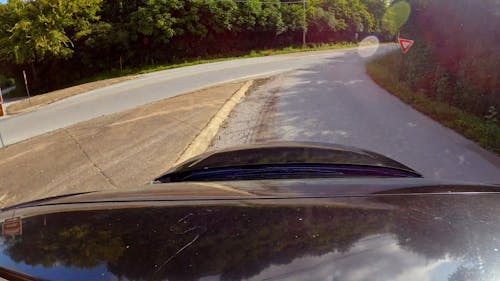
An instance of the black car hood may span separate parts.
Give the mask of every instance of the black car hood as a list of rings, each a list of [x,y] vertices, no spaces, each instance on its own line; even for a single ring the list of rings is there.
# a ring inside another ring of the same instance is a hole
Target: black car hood
[[[412,173],[418,176],[418,173],[410,168],[396,161],[377,153],[352,147],[335,144],[312,142],[271,142],[260,144],[249,144],[218,150],[207,152],[194,157],[173,168],[159,178],[168,174],[215,168],[233,167],[238,166],[294,164],[334,164],[376,166],[390,168],[406,171]]]
[[[500,195],[498,186],[477,186],[437,183],[422,179],[366,180],[324,180],[312,180],[166,184],[135,191],[90,193],[49,200],[5,210],[0,213],[0,220],[18,218],[22,227],[19,233],[0,237],[0,266],[6,269],[49,280],[336,280],[498,280],[500,259]]]

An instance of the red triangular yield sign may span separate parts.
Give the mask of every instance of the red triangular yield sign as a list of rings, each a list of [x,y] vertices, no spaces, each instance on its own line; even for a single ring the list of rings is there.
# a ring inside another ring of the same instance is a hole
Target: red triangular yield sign
[[[406,53],[413,44],[415,42],[412,40],[400,38],[398,38],[400,47],[403,53]]]

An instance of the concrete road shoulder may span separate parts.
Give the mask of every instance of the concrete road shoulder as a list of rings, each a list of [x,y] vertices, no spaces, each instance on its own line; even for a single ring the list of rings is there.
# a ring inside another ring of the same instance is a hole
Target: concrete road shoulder
[[[196,154],[204,152],[235,105],[239,102],[250,86],[252,82],[232,83],[170,98],[122,112],[100,117],[49,133],[32,138],[0,149],[0,207],[50,196],[84,191],[117,189],[143,185],[170,168],[173,164]]]

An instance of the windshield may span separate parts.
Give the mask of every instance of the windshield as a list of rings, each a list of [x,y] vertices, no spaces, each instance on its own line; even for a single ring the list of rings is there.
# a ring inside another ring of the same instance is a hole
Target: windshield
[[[133,188],[147,191],[156,180],[175,170],[183,182],[199,178],[208,181],[244,179],[248,180],[300,178],[367,178],[370,174],[387,178],[410,175],[440,182],[465,182],[475,184],[500,184],[500,0],[44,0],[0,0],[0,208],[49,197],[96,191],[117,192]],[[157,185],[168,187],[175,184],[160,180]],[[250,165],[259,166],[249,172]]]

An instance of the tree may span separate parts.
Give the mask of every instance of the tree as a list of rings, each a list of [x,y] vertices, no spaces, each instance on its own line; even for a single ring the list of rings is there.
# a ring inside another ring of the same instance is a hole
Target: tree
[[[403,25],[406,23],[409,17],[411,9],[410,5],[404,1],[400,1],[390,6],[387,10],[382,19],[382,26],[384,31],[388,32],[390,36],[395,36]]]
[[[367,6],[358,0],[321,0],[314,10],[313,17],[309,20],[309,24],[313,29],[311,30],[317,34],[316,40],[325,42],[340,40],[351,41],[355,39],[355,33],[368,33],[376,31],[374,16],[369,12]]]
[[[304,20],[304,14],[305,12],[302,6],[303,5],[291,4],[281,5],[281,10],[283,21],[285,25],[287,31],[302,31],[303,27],[307,24]]]
[[[382,19],[387,9],[387,2],[384,0],[362,0],[361,2],[365,5],[369,13],[373,15],[375,27],[374,25],[374,31],[378,33],[382,31]]]
[[[42,0],[32,1],[10,0],[6,5],[2,5],[0,9],[0,57],[1,62],[12,67],[17,66],[17,73],[20,66],[30,65],[33,79],[38,80],[35,64],[45,60],[71,57],[73,53],[75,42],[88,35],[91,31],[91,23],[99,19],[97,13],[100,9],[101,0]]]
[[[286,30],[286,27],[281,14],[280,10],[281,2],[278,0],[268,1],[263,4],[262,12],[260,17],[259,24],[263,31],[268,31],[278,35],[282,33]]]
[[[173,17],[172,12],[183,8],[183,3],[178,0],[170,1],[172,0],[147,0],[144,6],[139,7],[137,11],[133,12],[131,16],[131,20],[132,26],[134,26],[138,33],[160,41],[166,43],[175,35],[175,31],[173,27],[177,19]]]

